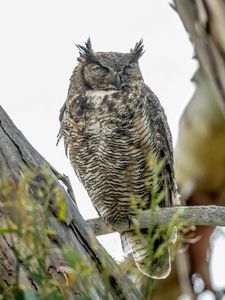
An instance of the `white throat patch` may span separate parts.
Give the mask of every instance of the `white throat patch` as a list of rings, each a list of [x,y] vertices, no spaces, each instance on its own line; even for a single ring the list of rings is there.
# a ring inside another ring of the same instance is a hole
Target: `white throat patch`
[[[119,91],[115,90],[110,90],[106,91],[102,90],[87,90],[86,92],[86,96],[90,99],[89,101],[94,104],[95,108],[98,108],[101,104],[102,101],[106,95],[110,95]]]
[[[99,112],[99,108],[105,96],[113,94],[119,91],[113,90],[104,91],[102,90],[87,90],[86,93],[87,98],[89,103],[90,103],[94,106],[95,110],[93,117],[90,123],[90,127],[89,128],[91,132],[97,135],[101,134],[100,133],[100,127]]]

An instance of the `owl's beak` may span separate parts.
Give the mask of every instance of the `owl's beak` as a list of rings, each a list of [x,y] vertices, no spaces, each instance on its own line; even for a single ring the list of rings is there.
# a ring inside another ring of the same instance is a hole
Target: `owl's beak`
[[[113,85],[118,89],[120,89],[122,85],[122,81],[120,76],[116,73],[115,74],[113,78]]]

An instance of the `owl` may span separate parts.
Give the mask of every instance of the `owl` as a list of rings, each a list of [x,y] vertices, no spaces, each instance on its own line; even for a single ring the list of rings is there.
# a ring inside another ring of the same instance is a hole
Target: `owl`
[[[60,112],[60,120],[61,124],[59,136],[64,138],[65,149],[69,156],[73,169],[87,191],[90,198],[99,215],[112,227],[121,222],[131,223],[132,218],[141,211],[153,207],[153,202],[157,196],[162,199],[155,206],[168,207],[177,205],[177,200],[174,176],[172,140],[164,111],[157,97],[144,82],[138,62],[144,52],[142,39],[129,53],[111,52],[94,52],[89,38],[85,46],[77,45],[79,52],[78,63],[72,74],[67,98]],[[141,236],[134,230],[121,232],[121,240],[124,253],[132,255],[138,268],[146,275],[153,278],[164,278],[170,273],[170,246],[161,247],[161,254],[154,258],[150,258],[152,251],[156,252],[165,239],[163,234],[154,239],[153,245],[150,252],[148,246],[155,233],[154,229],[149,233],[147,229],[141,231]]]

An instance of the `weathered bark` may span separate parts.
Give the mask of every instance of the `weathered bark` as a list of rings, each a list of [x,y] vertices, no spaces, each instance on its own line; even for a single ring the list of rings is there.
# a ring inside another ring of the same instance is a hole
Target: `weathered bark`
[[[25,170],[28,169],[35,174],[42,168],[47,168],[47,172],[46,176],[51,179],[53,186],[60,189],[63,199],[67,206],[66,217],[66,221],[61,221],[56,217],[58,208],[54,195],[50,200],[48,209],[50,214],[49,225],[55,232],[54,237],[50,238],[50,248],[55,250],[50,252],[46,266],[50,276],[54,278],[59,282],[59,286],[65,284],[65,275],[61,267],[62,258],[61,249],[64,247],[69,247],[76,253],[90,266],[94,264],[96,271],[90,274],[86,279],[86,284],[89,288],[89,292],[91,299],[104,299],[107,292],[107,299],[144,299],[141,295],[122,272],[119,267],[98,242],[86,223],[81,216],[74,202],[70,187],[68,193],[60,183],[66,181],[66,178],[61,176],[57,172],[29,143],[20,131],[14,125],[0,105],[0,183],[8,179],[10,184],[22,182]],[[19,267],[19,278],[16,278],[17,274],[18,263],[15,257],[15,249],[16,245],[11,234],[0,234],[0,256],[1,282],[4,282],[6,287],[15,285],[16,282],[24,285],[28,288],[38,291],[38,285],[28,275],[21,260]],[[48,181],[39,174],[33,179],[29,192],[35,196],[35,186],[47,185]],[[0,190],[0,229],[4,228],[5,224],[6,212],[3,204],[5,195]],[[67,290],[67,299],[74,299],[74,295],[83,293],[82,284],[78,284],[79,288],[75,284]],[[10,218],[17,218],[13,210],[9,212]],[[106,284],[104,275],[107,268],[108,283]],[[43,205],[37,197],[37,205]],[[82,274],[77,274],[77,281]]]
[[[180,121],[179,135],[175,153],[175,163],[176,175],[178,187],[182,197],[186,199],[188,205],[225,205],[225,58],[225,37],[224,33],[225,23],[225,2],[222,0],[195,0],[191,1],[181,0],[175,0],[175,8],[180,16],[194,46],[199,67],[193,79],[196,85],[196,90],[190,101],[185,109]],[[190,256],[190,273],[199,273],[205,283],[205,288],[212,289],[207,264],[207,251],[209,244],[209,238],[215,226],[208,227],[198,227],[196,233],[202,236],[200,241],[190,246],[189,250]]]
[[[194,193],[206,194],[215,199],[218,203],[221,196],[224,204],[225,184],[225,114],[225,50],[225,42],[221,35],[224,35],[224,27],[219,25],[225,23],[225,5],[224,1],[198,1],[176,1],[178,11],[195,47],[196,55],[200,65],[194,77],[196,88],[194,95],[188,104],[181,118],[179,135],[175,153],[177,182],[183,195],[187,197]]]

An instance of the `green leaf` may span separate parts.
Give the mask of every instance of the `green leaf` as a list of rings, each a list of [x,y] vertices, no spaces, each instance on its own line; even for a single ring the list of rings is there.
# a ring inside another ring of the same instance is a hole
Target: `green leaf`
[[[7,234],[16,233],[19,231],[17,229],[9,228],[0,228],[0,234]]]
[[[43,274],[39,273],[30,272],[29,277],[30,275],[31,279],[37,283],[41,283],[41,281],[45,279],[45,276]]]
[[[25,292],[24,290],[24,296],[26,300],[37,300],[41,298],[33,291],[31,290],[26,290]]]

